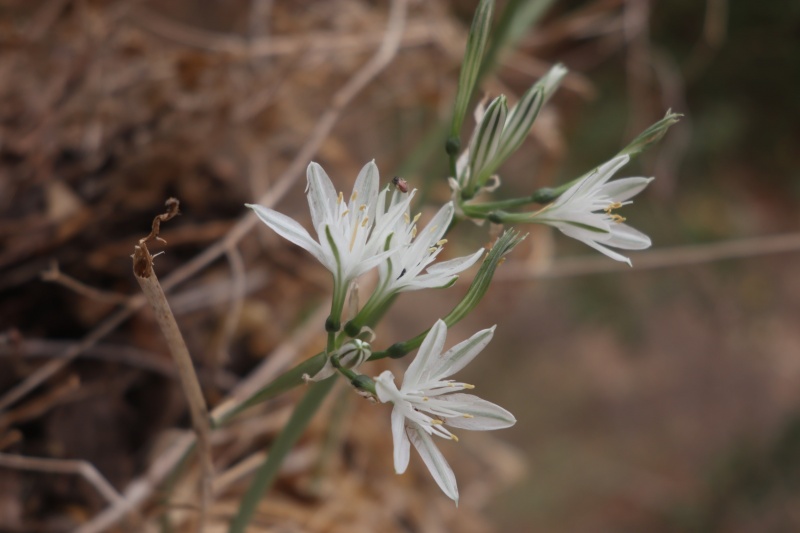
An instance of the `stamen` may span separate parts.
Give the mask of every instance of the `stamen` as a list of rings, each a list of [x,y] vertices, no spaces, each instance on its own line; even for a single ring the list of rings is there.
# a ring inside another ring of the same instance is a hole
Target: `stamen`
[[[414,217],[413,219],[413,223],[416,223],[419,219],[421,217],[421,213],[417,213]]]
[[[365,228],[368,223],[368,216],[365,216],[362,221],[361,225],[362,229],[364,226]]]
[[[411,234],[411,238],[413,239],[415,238],[417,234],[417,229],[415,225],[412,229]]]
[[[436,425],[434,426],[442,425],[443,423],[443,421],[438,419],[431,419],[430,423],[432,424],[430,425]]]
[[[348,213],[349,215],[349,210],[346,209],[341,215],[341,217],[343,217],[347,215]]]
[[[454,434],[451,434],[450,436],[451,440],[452,440],[457,443],[459,441],[458,437]]]
[[[358,195],[358,191],[356,190],[354,190],[351,196],[350,200],[352,203],[356,199]]]
[[[471,419],[475,417],[473,415],[464,413],[462,416],[464,418]]]
[[[403,218],[405,223],[408,224],[410,223],[410,218],[408,212],[404,212],[406,213],[403,213]]]
[[[435,244],[438,246],[442,246],[448,242],[448,240],[446,239],[441,239]]]
[[[359,208],[359,211],[363,211],[366,210],[367,206],[366,204],[362,204]]]
[[[470,390],[475,388],[475,385],[463,383],[460,385],[465,389],[466,389]]]
[[[422,401],[426,402],[429,401],[429,397],[422,397]]]
[[[611,211],[621,208],[623,204],[619,202],[613,202],[607,206],[604,210],[606,214],[611,214]]]
[[[360,226],[356,225],[353,228],[351,239],[349,246],[349,250],[352,251],[355,242],[359,227]]]
[[[338,194],[338,198],[337,201],[338,203],[342,203],[343,201],[343,192],[340,191]]]
[[[610,215],[612,221],[613,221],[617,223],[622,223],[626,221],[626,218],[621,216],[622,215],[615,214],[611,214],[613,215]]]

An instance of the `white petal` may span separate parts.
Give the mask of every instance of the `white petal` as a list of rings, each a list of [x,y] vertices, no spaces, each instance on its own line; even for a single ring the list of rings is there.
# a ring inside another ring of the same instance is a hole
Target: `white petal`
[[[354,186],[353,191],[356,195],[356,199],[353,203],[351,194],[349,209],[353,212],[363,204],[368,206],[368,216],[370,221],[374,220],[376,211],[379,185],[379,172],[374,160],[366,164],[359,173]]]
[[[486,346],[492,339],[496,326],[479,331],[466,340],[456,345],[429,364],[426,376],[432,380],[439,380],[454,374],[463,368],[477,356]]]
[[[482,248],[477,251],[474,254],[437,263],[428,267],[426,271],[429,274],[442,276],[446,276],[460,273],[469,268],[479,260],[483,255],[485,250]]]
[[[428,367],[441,353],[447,334],[447,328],[446,324],[443,320],[439,319],[432,327],[421,344],[416,357],[407,370],[403,382],[402,390],[414,389],[416,385],[422,381],[427,381],[425,376],[429,374]]]
[[[448,402],[459,405],[448,406],[471,417],[454,417],[448,418],[444,421],[448,426],[470,430],[495,430],[510,427],[516,423],[515,417],[502,407],[473,395],[460,393],[455,393],[437,397],[438,401]]]
[[[445,276],[437,275],[435,276],[424,274],[415,277],[407,282],[402,282],[402,279],[395,284],[393,290],[401,292],[410,292],[418,290],[431,289],[439,289],[448,288],[454,284],[458,279],[458,275]]]
[[[652,244],[650,238],[645,234],[625,224],[611,224],[611,237],[602,241],[605,244],[616,248],[637,250],[649,248]]]
[[[410,443],[405,429],[406,418],[400,408],[396,406],[392,410],[391,420],[393,439],[393,454],[395,470],[397,474],[403,474],[406,470],[409,463],[410,453]]]
[[[324,170],[319,164],[312,162],[307,169],[307,197],[314,228],[319,228],[322,224],[335,222],[335,208],[337,200],[337,193],[330,179]]]
[[[581,242],[583,242],[587,245],[593,248],[607,256],[617,261],[624,262],[631,266],[633,266],[629,258],[618,253],[594,241],[585,240]]]
[[[448,497],[458,503],[458,490],[454,473],[440,451],[434,443],[432,437],[416,424],[412,424],[407,427],[408,435],[437,484]]]
[[[322,248],[301,225],[291,218],[276,211],[259,205],[245,204],[246,206],[251,208],[262,221],[274,231],[284,238],[297,245],[309,252],[327,268],[330,268],[330,263],[323,252]]]
[[[606,183],[603,188],[603,193],[616,202],[623,202],[635,196],[643,190],[655,178],[631,177],[616,180]]]
[[[391,371],[386,370],[377,377],[375,379],[376,392],[380,401],[383,403],[391,402],[393,403],[402,401],[402,397],[399,392],[394,381],[394,377]]]

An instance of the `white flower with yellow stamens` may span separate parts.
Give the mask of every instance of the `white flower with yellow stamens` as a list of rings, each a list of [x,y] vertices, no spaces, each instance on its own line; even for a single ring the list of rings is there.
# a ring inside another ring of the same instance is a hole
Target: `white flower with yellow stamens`
[[[394,463],[396,472],[401,475],[408,466],[410,455],[410,443],[414,445],[438,485],[448,497],[458,503],[458,489],[453,471],[432,439],[433,435],[457,441],[457,437],[445,426],[470,430],[494,430],[512,426],[516,421],[513,415],[501,407],[476,396],[459,392],[475,388],[471,385],[445,379],[464,367],[488,344],[494,333],[494,327],[480,331],[442,354],[448,328],[443,320],[438,320],[423,341],[416,357],[406,372],[401,389],[397,388],[391,371],[384,371],[375,381],[376,392],[380,401],[393,403],[392,428],[394,447]]]
[[[630,259],[610,249],[610,247],[628,250],[646,249],[651,245],[651,241],[647,235],[623,223],[626,219],[613,211],[633,202],[628,200],[639,193],[651,182],[654,178],[632,177],[609,181],[616,171],[629,161],[629,156],[623,155],[614,158],[576,182],[554,201],[529,217],[529,221],[544,223],[555,227],[568,236],[579,240],[615,260],[631,264]]]
[[[309,252],[334,275],[334,301],[343,303],[348,285],[360,275],[376,266],[393,252],[386,249],[386,243],[396,222],[406,211],[413,192],[381,216],[381,224],[375,224],[379,184],[379,172],[373,160],[363,167],[356,180],[352,193],[346,201],[341,192],[337,193],[330,179],[320,165],[312,162],[307,169],[308,185],[306,191],[313,225],[318,237],[317,241],[295,220],[274,210],[258,205],[249,205],[263,222],[278,234]]]
[[[480,259],[484,252],[483,247],[470,255],[433,264],[447,240],[443,238],[448,229],[454,214],[453,202],[448,202],[437,212],[424,229],[417,233],[417,224],[420,214],[411,218],[407,210],[395,224],[394,231],[388,241],[392,254],[379,265],[379,281],[374,298],[381,300],[396,293],[431,288],[443,288],[451,285],[458,279],[458,274],[471,266]]]

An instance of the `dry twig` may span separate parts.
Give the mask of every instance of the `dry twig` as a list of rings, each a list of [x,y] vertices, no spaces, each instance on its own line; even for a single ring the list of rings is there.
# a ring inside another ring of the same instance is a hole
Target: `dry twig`
[[[160,328],[166,339],[169,349],[177,368],[184,394],[187,400],[192,422],[197,438],[198,454],[201,466],[201,485],[200,518],[198,524],[198,531],[202,531],[205,521],[205,515],[212,502],[213,494],[213,466],[211,456],[210,431],[210,421],[207,406],[188,349],[153,268],[153,259],[145,243],[154,239],[159,240],[160,223],[169,220],[179,214],[179,203],[175,198],[171,198],[166,201],[167,212],[154,218],[151,233],[140,240],[133,255],[133,269],[136,279],[153,311]]]

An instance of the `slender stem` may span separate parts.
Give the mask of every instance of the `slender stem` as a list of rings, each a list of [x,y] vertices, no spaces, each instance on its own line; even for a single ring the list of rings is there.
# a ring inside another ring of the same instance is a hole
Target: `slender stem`
[[[198,379],[189,352],[162,288],[152,267],[152,259],[144,241],[135,247],[133,259],[135,277],[148,301],[154,310],[154,315],[167,342],[169,349],[177,368],[184,394],[188,403],[192,424],[197,436],[198,450],[202,473],[200,515],[197,531],[201,531],[204,525],[206,512],[211,504],[213,496],[213,467],[211,459],[210,430],[210,418]]]

